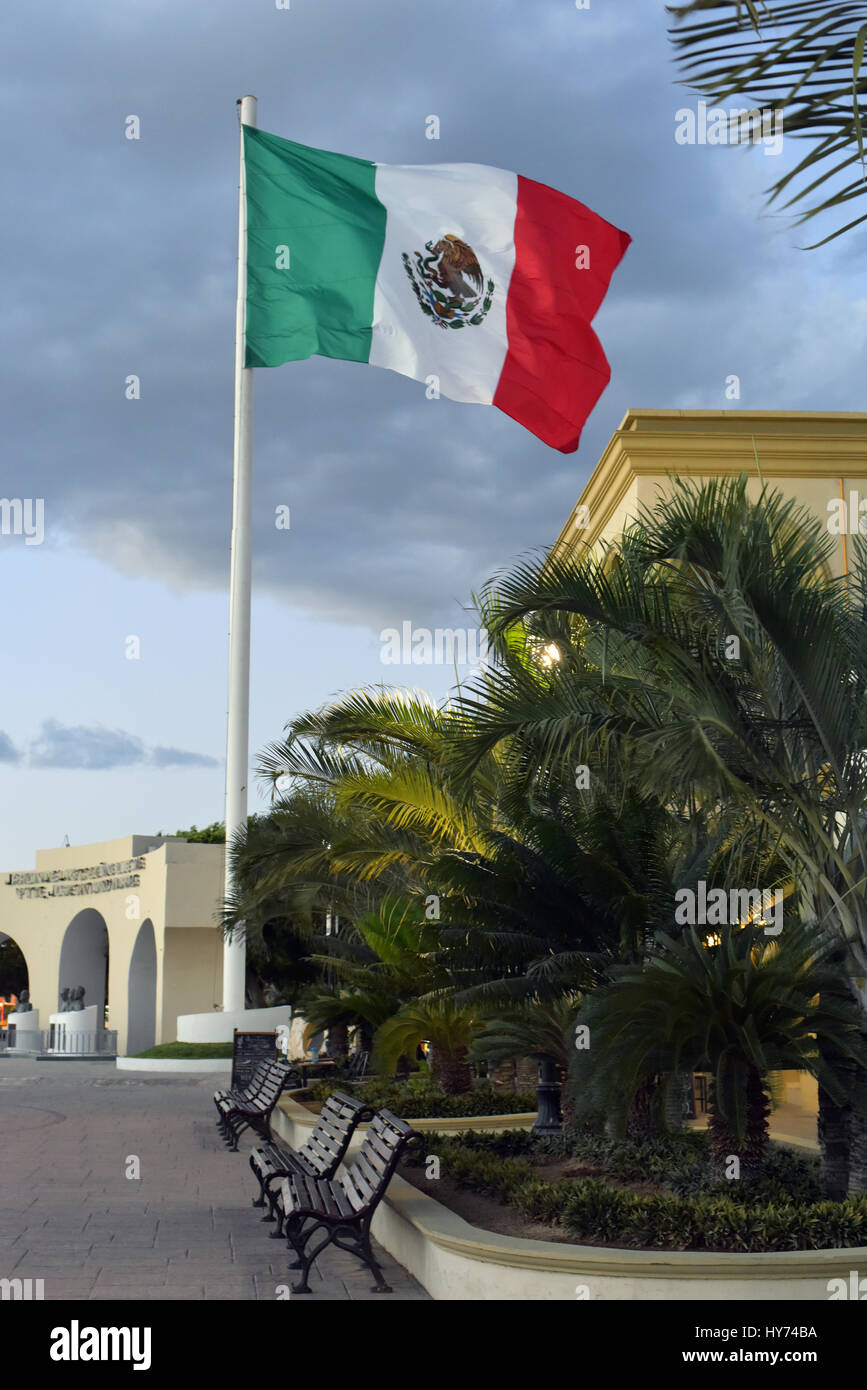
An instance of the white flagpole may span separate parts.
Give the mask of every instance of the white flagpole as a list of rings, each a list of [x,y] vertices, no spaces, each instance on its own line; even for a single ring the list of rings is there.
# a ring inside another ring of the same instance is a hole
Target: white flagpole
[[[243,125],[257,126],[257,98],[249,95],[240,99],[240,162],[234,404],[234,472],[230,578],[229,657],[225,818],[226,825],[225,894],[228,898],[232,885],[229,850],[233,833],[246,824],[249,753],[249,710],[251,593],[252,507],[253,372],[245,364],[247,228]],[[223,1011],[245,1009],[246,942],[236,939],[224,943],[223,970]]]

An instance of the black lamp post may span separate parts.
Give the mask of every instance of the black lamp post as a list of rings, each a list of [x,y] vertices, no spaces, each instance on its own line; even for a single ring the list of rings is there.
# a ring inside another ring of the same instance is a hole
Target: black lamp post
[[[558,1064],[554,1061],[549,1059],[540,1061],[538,1079],[536,1090],[537,1096],[537,1114],[531,1132],[546,1134],[562,1132],[561,1089]]]

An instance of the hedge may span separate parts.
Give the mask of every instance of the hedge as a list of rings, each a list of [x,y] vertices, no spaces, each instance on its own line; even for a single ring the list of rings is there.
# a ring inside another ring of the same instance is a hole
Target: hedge
[[[352,1093],[374,1109],[386,1108],[406,1119],[535,1113],[537,1104],[535,1092],[522,1093],[499,1091],[484,1083],[458,1096],[448,1096],[427,1079],[402,1083],[374,1080],[352,1088]],[[323,1100],[343,1087],[339,1081],[315,1082],[310,1085],[315,1100]]]
[[[839,1202],[795,1199],[780,1178],[771,1176],[736,1192],[714,1190],[688,1195],[675,1193],[647,1196],[612,1187],[599,1178],[573,1178],[554,1184],[545,1182],[527,1159],[494,1152],[496,1145],[526,1152],[540,1149],[531,1135],[488,1136],[469,1133],[458,1138],[426,1134],[424,1152],[407,1161],[418,1167],[433,1153],[440,1159],[441,1171],[461,1186],[511,1205],[528,1220],[561,1226],[577,1239],[633,1248],[705,1251],[748,1252],[847,1248],[867,1245],[867,1197],[861,1196]],[[778,1166],[795,1171],[800,1159],[784,1154]],[[646,1166],[639,1176],[649,1176]]]

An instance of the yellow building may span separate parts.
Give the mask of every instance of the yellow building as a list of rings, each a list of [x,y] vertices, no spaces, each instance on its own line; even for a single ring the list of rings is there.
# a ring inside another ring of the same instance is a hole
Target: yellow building
[[[612,437],[560,535],[560,542],[591,545],[616,539],[630,519],[669,487],[672,476],[700,479],[748,474],[752,496],[757,495],[763,482],[804,503],[838,538],[832,569],[840,575],[847,565],[847,532],[857,531],[860,518],[867,532],[867,413],[821,412],[629,410]]]

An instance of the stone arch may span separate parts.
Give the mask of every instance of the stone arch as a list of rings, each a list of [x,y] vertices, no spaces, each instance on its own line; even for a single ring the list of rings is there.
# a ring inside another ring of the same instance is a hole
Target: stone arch
[[[3,948],[9,946],[16,947],[23,957],[25,975],[24,979],[19,979],[17,972],[13,972],[14,978],[7,979],[6,976],[11,972],[0,973],[0,994],[14,989],[17,994],[20,988],[29,987],[30,967],[24,946],[16,936],[5,932],[0,932],[0,968],[4,963],[2,957]]]
[[[0,932],[0,1001],[11,1001],[12,997],[20,997],[22,989],[29,988],[30,976],[30,966],[24,948],[17,938],[5,932]],[[8,959],[10,947],[16,948],[23,960],[23,975],[16,958],[16,965],[10,965]],[[4,1015],[11,1011],[11,1003],[0,1011]]]
[[[67,926],[62,942],[58,975],[58,1000],[63,987],[85,986],[85,1007],[97,1005],[97,1022],[102,1023],[107,998],[109,938],[105,920],[96,909],[88,908],[78,913]]]
[[[157,958],[154,929],[151,921],[148,917],[141,923],[130,960],[128,979],[128,998],[126,1055],[135,1055],[153,1046],[156,1038]]]

